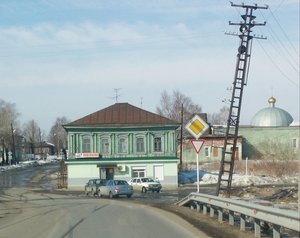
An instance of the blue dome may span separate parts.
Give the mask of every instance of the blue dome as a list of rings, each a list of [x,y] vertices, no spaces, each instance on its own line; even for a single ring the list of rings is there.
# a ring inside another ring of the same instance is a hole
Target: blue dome
[[[276,99],[272,97],[268,99],[270,106],[267,108],[262,109],[255,114],[251,121],[251,125],[254,126],[258,126],[273,127],[271,126],[278,127],[282,127],[289,126],[293,121],[293,119],[291,115],[286,111],[280,108],[275,107],[275,105]]]

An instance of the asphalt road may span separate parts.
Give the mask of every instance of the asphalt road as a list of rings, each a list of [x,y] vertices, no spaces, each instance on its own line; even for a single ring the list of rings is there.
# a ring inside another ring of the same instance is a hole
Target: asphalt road
[[[35,167],[4,172],[0,173],[0,237],[20,237],[24,238],[47,237],[61,238],[66,237],[126,237],[153,237],[157,238],[164,237],[191,237],[248,238],[253,237],[253,231],[241,232],[238,226],[230,226],[226,223],[219,223],[214,219],[185,207],[179,207],[173,204],[190,193],[196,191],[196,187],[192,185],[184,185],[173,191],[164,189],[159,193],[147,193],[135,192],[132,198],[122,197],[114,199],[91,197],[86,196],[83,191],[59,190],[50,175],[58,171],[60,164],[51,164]],[[215,186],[200,186],[200,193],[215,194]]]
[[[51,183],[49,175],[53,173],[58,171],[59,167],[59,163],[57,161],[56,163],[46,164],[42,166],[41,165],[31,166],[25,168],[21,168],[10,170],[4,172],[0,172],[0,195],[3,190],[10,188],[29,187],[41,188],[47,190],[53,190],[53,184]]]
[[[24,238],[45,237],[53,237],[57,238],[72,237],[76,237],[80,238],[85,237],[105,237],[110,238],[122,237],[126,238],[141,237],[149,238],[166,237],[179,238],[184,237],[188,238],[197,237],[208,237],[182,219],[174,215],[155,208],[126,202],[117,200],[85,199],[75,198],[71,196],[52,194],[46,194],[31,192],[25,188],[14,188],[7,190],[5,195],[1,197],[0,228],[0,233],[2,238],[20,237]]]
[[[181,218],[173,214],[157,208],[130,201],[126,199],[92,199],[87,197],[70,194],[61,194],[46,192],[52,189],[50,184],[47,180],[47,174],[51,173],[57,169],[57,165],[49,165],[45,166],[4,172],[0,174],[1,185],[0,192],[0,233],[1,238],[12,237],[32,238],[39,237],[53,237],[57,238],[72,237],[100,237],[113,238],[122,237],[127,238],[140,237],[147,238],[170,237],[174,238],[178,237],[209,237]]]

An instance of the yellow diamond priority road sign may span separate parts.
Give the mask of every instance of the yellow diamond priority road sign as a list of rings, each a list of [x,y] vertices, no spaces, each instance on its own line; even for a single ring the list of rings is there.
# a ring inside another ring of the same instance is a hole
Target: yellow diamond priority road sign
[[[185,127],[188,132],[196,139],[197,139],[202,135],[209,129],[209,125],[201,118],[197,115],[195,115],[187,124]]]

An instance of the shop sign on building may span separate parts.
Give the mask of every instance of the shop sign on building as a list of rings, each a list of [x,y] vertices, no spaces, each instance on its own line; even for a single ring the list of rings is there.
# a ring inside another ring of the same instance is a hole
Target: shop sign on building
[[[100,154],[99,153],[95,153],[89,152],[91,153],[76,153],[75,156],[76,159],[80,159],[85,158],[85,159],[94,158],[99,158],[100,156]]]

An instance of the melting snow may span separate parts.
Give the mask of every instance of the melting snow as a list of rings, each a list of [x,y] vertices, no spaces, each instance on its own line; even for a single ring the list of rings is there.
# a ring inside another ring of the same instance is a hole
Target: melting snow
[[[0,172],[3,171],[19,168],[24,168],[30,166],[39,165],[43,165],[48,163],[52,163],[57,160],[46,159],[48,160],[33,160],[23,161],[17,164],[0,166]]]
[[[233,174],[232,181],[232,185],[237,186],[244,186],[270,184],[274,184],[287,182],[294,183],[298,183],[298,181],[297,177],[281,177],[283,178],[275,177],[261,176],[247,175],[249,176],[243,175]],[[211,172],[213,173],[202,171],[204,170],[200,170],[199,173],[199,183],[200,185],[207,184],[216,184],[218,181],[218,172]],[[178,178],[179,176],[179,184],[196,183],[197,183],[197,175],[196,171],[191,171],[189,172],[180,172]],[[223,178],[227,178],[225,177],[223,176]]]

